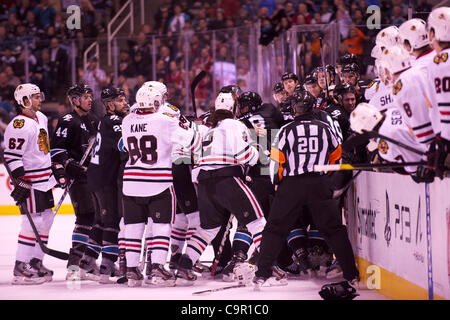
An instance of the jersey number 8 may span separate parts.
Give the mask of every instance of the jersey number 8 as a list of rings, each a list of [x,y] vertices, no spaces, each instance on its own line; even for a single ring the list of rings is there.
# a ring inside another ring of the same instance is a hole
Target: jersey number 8
[[[147,136],[142,136],[139,140],[133,136],[127,138],[127,143],[131,165],[133,165],[140,159],[142,163],[146,164],[151,165],[157,162],[158,156],[156,151],[157,147],[157,138],[152,135],[145,135]]]

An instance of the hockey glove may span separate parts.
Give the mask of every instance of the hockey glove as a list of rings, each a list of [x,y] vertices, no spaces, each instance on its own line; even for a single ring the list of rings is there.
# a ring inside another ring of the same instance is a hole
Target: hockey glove
[[[435,170],[435,175],[441,179],[443,179],[445,168],[445,164],[444,166],[446,156],[448,152],[448,147],[446,141],[439,136],[435,136],[437,137],[433,140],[427,153],[426,152],[427,158],[427,168]]]
[[[348,281],[344,281],[337,283],[333,283],[324,285],[319,292],[319,295],[325,300],[352,300],[359,295],[355,287]]]
[[[68,159],[65,164],[65,170],[68,177],[75,179],[81,179],[86,178],[86,172],[87,168],[81,165],[76,161],[73,159]]]
[[[435,173],[434,171],[424,166],[418,166],[415,174],[411,175],[411,178],[417,183],[425,182],[427,183],[431,183],[434,181]]]
[[[51,167],[53,174],[58,184],[57,187],[64,188],[62,189],[66,188],[68,181],[64,167],[61,164],[57,163],[53,163]]]
[[[19,178],[15,180],[16,182],[14,190],[12,191],[11,196],[15,201],[18,205],[26,200],[30,195],[31,190],[32,186],[30,183]]]

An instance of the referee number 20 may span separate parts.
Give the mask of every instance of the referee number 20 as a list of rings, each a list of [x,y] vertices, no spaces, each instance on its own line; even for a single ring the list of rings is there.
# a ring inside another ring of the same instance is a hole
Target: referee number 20
[[[318,137],[299,137],[298,140],[298,152],[301,153],[317,153],[319,150],[319,142]]]
[[[151,165],[157,162],[158,156],[156,149],[157,149],[157,138],[152,135],[145,135],[138,140],[136,136],[131,136],[127,138],[127,142],[131,164],[132,166],[140,159],[142,163],[146,164]]]

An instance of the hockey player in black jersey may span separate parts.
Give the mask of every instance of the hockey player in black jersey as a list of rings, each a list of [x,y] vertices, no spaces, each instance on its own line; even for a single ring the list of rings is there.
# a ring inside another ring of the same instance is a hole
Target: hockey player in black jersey
[[[355,87],[357,91],[356,100],[356,105],[362,102],[367,102],[365,98],[365,90],[368,84],[360,80],[361,76],[360,75],[360,70],[359,66],[355,63],[350,64],[346,65],[342,68],[342,73],[341,84],[345,84],[348,83]]]
[[[72,236],[72,248],[70,249],[69,258],[67,266],[69,272],[67,276],[70,277],[79,271],[79,265],[82,257],[88,244],[88,236],[94,220],[94,207],[87,187],[86,164],[90,162],[86,160],[83,166],[80,162],[84,154],[89,143],[90,138],[95,135],[95,128],[96,124],[90,115],[93,100],[92,93],[92,89],[86,85],[79,84],[72,87],[68,90],[67,95],[73,109],[73,111],[60,117],[51,141],[51,148],[52,162],[64,166],[66,174],[74,181],[69,191],[69,194],[73,205],[76,217],[75,226]]]
[[[251,168],[247,173],[247,183],[259,202],[266,217],[270,209],[271,201],[275,194],[275,190],[270,180],[269,173],[269,157],[271,144],[276,132],[281,126],[283,122],[283,116],[279,110],[271,104],[267,103],[262,104],[262,99],[258,93],[249,91],[244,93],[239,97],[238,102],[239,109],[238,120],[244,123],[251,133],[251,138],[259,147],[260,158],[257,164]],[[223,271],[223,281],[233,281],[233,270],[237,262],[244,262],[247,258],[247,253],[253,241],[251,234],[244,226],[238,226],[232,246],[233,254],[232,258]]]
[[[118,148],[118,143],[122,136],[121,126],[123,117],[128,114],[128,103],[123,90],[118,88],[106,88],[101,93],[101,98],[106,110],[106,114],[100,121],[91,159],[87,170],[88,188],[91,193],[95,211],[95,219],[89,235],[88,245],[85,251],[80,267],[88,269],[94,264],[101,252],[102,260],[100,267],[100,283],[109,283],[109,276],[118,276],[115,266],[118,256],[118,239],[120,215],[119,209],[122,205],[122,193],[118,185],[118,175],[121,162],[121,153]]]

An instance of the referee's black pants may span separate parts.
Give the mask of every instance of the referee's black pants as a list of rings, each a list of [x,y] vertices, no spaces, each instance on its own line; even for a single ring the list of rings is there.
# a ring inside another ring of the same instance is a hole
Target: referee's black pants
[[[326,175],[318,175],[313,173],[296,176],[289,176],[284,178],[278,187],[271,209],[270,214],[262,235],[261,250],[256,275],[266,278],[270,277],[272,273],[272,267],[278,255],[289,232],[298,218],[299,210],[305,204],[310,210],[311,216],[314,223],[333,251],[343,271],[344,278],[351,281],[359,275],[356,266],[351,244],[349,240],[346,228],[342,223],[337,201],[332,199],[331,179]]]

